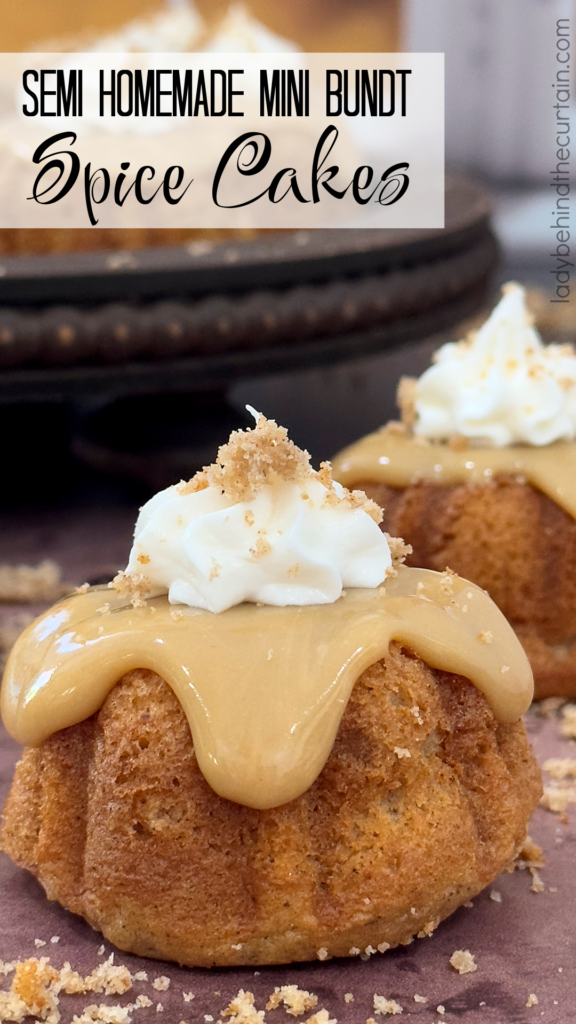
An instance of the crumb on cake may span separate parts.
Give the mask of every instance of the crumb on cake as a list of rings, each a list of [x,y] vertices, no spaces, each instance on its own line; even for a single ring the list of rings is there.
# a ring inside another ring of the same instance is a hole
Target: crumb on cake
[[[227,443],[218,448],[216,462],[199,470],[189,482],[182,481],[176,488],[182,497],[214,486],[235,504],[251,500],[267,485],[279,480],[295,483],[302,487],[302,499],[309,500],[305,485],[312,480],[319,482],[326,490],[324,505],[362,510],[379,526],[384,516],[382,508],[361,490],[350,490],[334,483],[331,463],[322,462],[317,472],[310,466],[310,454],[296,445],[289,437],[286,429],[260,414],[254,429],[232,431]],[[151,591],[150,579],[143,573],[120,571],[109,585],[121,595],[129,597],[134,607],[142,607]],[[388,575],[393,575],[396,568],[413,550],[399,538],[392,538],[386,535],[391,551],[393,565]],[[267,538],[260,534],[249,551],[254,559],[260,559],[270,552],[271,546]],[[249,508],[243,517],[249,528],[255,524],[254,513]],[[221,567],[214,563],[210,573],[210,580],[217,578]],[[146,555],[140,555],[137,561],[146,565],[151,559]],[[293,566],[290,571],[296,576],[299,571],[299,566]]]
[[[382,518],[382,509],[361,491],[351,492],[344,488],[342,497],[336,494],[333,484],[331,464],[324,461],[317,472],[312,469],[308,452],[298,447],[289,437],[286,429],[260,414],[254,429],[232,431],[228,442],[219,448],[215,462],[196,473],[192,479],[179,485],[178,489],[181,496],[212,487],[217,488],[233,502],[245,502],[255,497],[264,486],[278,480],[300,484],[304,487],[307,481],[317,479],[328,491],[327,502],[354,508],[363,508],[378,524]],[[253,514],[249,509],[245,518],[248,525],[253,525]],[[305,501],[308,496],[304,489],[302,496]]]
[[[151,587],[149,578],[142,573],[131,573],[123,571],[119,571],[112,581],[107,585],[114,590],[121,596],[129,597],[132,605],[136,608],[145,606],[145,599],[150,595]]]
[[[214,485],[233,501],[242,502],[254,497],[264,485],[275,479],[304,483],[311,475],[309,454],[295,445],[289,438],[286,428],[277,425],[275,421],[260,415],[254,429],[232,431],[228,441],[218,449],[216,462],[198,472],[190,481],[179,486],[180,495],[190,494]]]
[[[396,399],[401,416],[401,421],[404,426],[409,429],[413,428],[417,418],[415,406],[417,385],[417,379],[410,377],[404,376],[400,378],[397,390]]]
[[[485,644],[489,644],[492,642],[493,638],[492,632],[489,630],[484,630],[478,634],[476,639],[480,642]]]
[[[394,537],[385,532],[386,539],[389,546],[392,563],[392,567],[395,571],[413,551],[412,546],[405,543],[401,537]]]

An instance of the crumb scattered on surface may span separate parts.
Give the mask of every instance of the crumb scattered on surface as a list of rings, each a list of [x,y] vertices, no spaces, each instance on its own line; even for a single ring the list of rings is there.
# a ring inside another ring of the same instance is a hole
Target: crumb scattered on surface
[[[562,715],[562,720],[560,729],[563,736],[567,738],[576,739],[576,704],[567,704],[563,706],[561,713]]]
[[[330,1017],[329,1012],[323,1008],[305,1020],[304,1024],[338,1024],[336,1018]]]
[[[317,996],[305,990],[301,990],[294,984],[275,988],[266,1005],[267,1010],[276,1009],[282,1002],[287,1013],[292,1016],[296,1016],[316,1007],[318,1000]]]
[[[79,1017],[75,1015],[72,1019],[72,1024],[93,1024],[93,1022],[102,1022],[102,1024],[128,1024],[132,1020],[127,1007],[91,1004],[85,1008]]]
[[[474,960],[474,957],[469,950],[456,950],[452,955],[450,959],[451,966],[461,975],[475,972],[477,969],[477,965]]]
[[[538,1003],[539,1001],[537,996],[532,992],[528,997],[526,1004],[527,1009],[539,1004]]]
[[[91,993],[110,995],[122,995],[132,987],[131,974],[125,966],[113,964],[114,954],[85,977],[73,970],[67,961],[59,971],[52,967],[48,957],[33,958],[8,964],[0,963],[0,973],[9,973],[13,970],[14,974],[9,991],[0,991],[0,1020],[19,1022],[32,1015],[51,1024],[58,1024],[61,1015],[58,1008],[61,994],[72,995]],[[100,1007],[91,1005],[83,1010],[81,1016],[73,1019],[83,1024],[87,1021],[101,1020],[110,1024],[122,1024],[131,1020],[128,1007]],[[113,1013],[112,1017],[101,1015]]]
[[[31,566],[23,564],[15,566],[11,565],[0,565],[0,603],[22,604],[41,602],[53,602],[75,589],[73,585],[62,581],[62,574],[60,566],[52,560],[46,558],[36,566]]]
[[[229,1019],[230,1024],[262,1024],[265,1015],[263,1011],[256,1011],[254,1004],[255,1001],[253,993],[241,989],[228,1006],[222,1013],[222,1016]],[[222,1024],[222,1020],[217,1023]]]
[[[528,834],[521,846],[515,861],[513,863],[513,868],[525,868],[530,865],[536,868],[541,868],[545,866],[542,848],[532,840]]]
[[[550,697],[534,703],[530,710],[539,717],[551,720],[557,717],[560,710],[566,703],[565,698],[559,697]]]
[[[570,758],[550,758],[544,762],[543,768],[552,778],[552,783],[544,785],[543,794],[540,801],[540,805],[552,812],[565,817],[568,804],[576,804],[576,777],[576,759]]]
[[[4,620],[0,625],[0,670],[2,669],[8,655],[14,644],[23,631],[34,621],[34,616],[25,612],[20,612]]]
[[[167,991],[170,985],[170,979],[166,976],[158,976],[152,983],[152,987],[157,991],[162,992]]]
[[[183,993],[183,1000],[187,1003],[191,1002],[195,997],[194,993],[190,991]]]
[[[565,785],[545,785],[543,789],[543,794],[540,800],[540,805],[547,810],[560,815],[565,814],[568,805],[576,803],[576,785]]]
[[[373,1007],[377,1014],[384,1015],[398,1015],[403,1013],[403,1009],[401,1005],[397,1003],[394,999],[389,1000],[382,996],[374,994],[373,1001]]]
[[[153,1005],[152,1001],[149,997],[144,994],[137,995],[134,1005],[135,1008],[147,1008]]]
[[[354,995],[351,993],[345,993],[344,998],[344,1002],[349,1003],[354,1002]]]
[[[510,871],[527,869],[532,878],[531,890],[536,893],[543,892],[545,887],[537,869],[545,867],[545,862],[541,847],[534,843],[530,836],[527,836],[522,845],[516,858],[512,862],[507,869]]]
[[[539,873],[535,867],[528,867],[532,878],[532,883],[530,887],[532,892],[538,893],[543,892],[545,888],[544,884],[539,874]]]
[[[501,903],[502,901],[502,896],[500,892],[493,889],[490,893],[490,899],[496,902]]]
[[[418,994],[415,994],[413,998],[415,1002],[423,1004],[427,1002],[427,998],[422,996]]]
[[[441,1004],[437,1006],[436,1010],[438,1014],[443,1015],[445,1014],[445,1007]]]
[[[554,778],[560,779],[571,778],[576,778],[576,759],[570,758],[550,758],[544,762],[543,769],[549,773]]]

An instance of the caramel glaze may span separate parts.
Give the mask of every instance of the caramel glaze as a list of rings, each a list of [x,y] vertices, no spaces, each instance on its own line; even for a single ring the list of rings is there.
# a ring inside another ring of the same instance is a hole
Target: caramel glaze
[[[432,667],[467,677],[484,693],[499,721],[516,721],[532,700],[533,680],[527,657],[507,621],[483,590],[456,576],[403,567],[381,590],[350,590],[333,604],[283,608],[242,604],[218,615],[186,607],[175,613],[165,597],[150,599],[144,607],[134,608],[113,592],[100,589],[73,596],[46,612],[21,635],[9,657],[2,686],[1,711],[8,732],[24,745],[37,746],[53,733],[86,719],[99,710],[111,689],[127,671],[139,667],[155,671],[172,687],[187,716],[200,769],[210,786],[222,797],[253,808],[268,809],[295,799],[311,786],[327,760],[354,683],[366,668],[386,657],[391,640],[401,642]]]
[[[512,446],[504,448],[482,448],[470,446],[464,450],[457,451],[444,444],[402,434],[386,427],[378,432],[368,435],[339,453],[333,461],[334,478],[346,486],[354,486],[358,481],[384,483],[392,487],[403,488],[421,480],[441,484],[451,484],[487,482],[500,475],[519,477],[546,494],[576,520],[576,443],[560,442],[545,446]]]

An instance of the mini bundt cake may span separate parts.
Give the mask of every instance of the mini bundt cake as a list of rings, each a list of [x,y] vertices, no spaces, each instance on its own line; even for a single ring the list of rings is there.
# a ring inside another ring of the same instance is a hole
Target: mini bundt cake
[[[401,380],[398,395],[403,423],[393,423],[342,451],[334,460],[334,474],[345,486],[361,488],[386,511],[386,529],[403,537],[413,550],[407,564],[438,570],[449,568],[485,589],[512,624],[534,669],[535,697],[576,697],[576,354],[569,345],[543,345],[524,306],[524,289],[508,284],[501,301],[480,331],[463,342],[445,345],[437,352],[434,363],[418,380]]]
[[[197,966],[278,963],[382,951],[431,932],[441,920],[494,879],[517,855],[542,787],[521,720],[533,693],[532,673],[524,651],[503,615],[481,589],[452,573],[436,573],[402,566],[406,546],[380,532],[381,509],[365,495],[334,483],[327,463],[317,473],[281,427],[257,414],[255,430],[234,432],[215,462],[189,481],[156,494],[140,511],[127,568],[108,587],[81,587],[30,625],[10,653],[2,686],[1,710],[8,731],[26,746],[5,808],[1,836],[2,849],[40,880],[49,896],[83,917],[123,950]]]
[[[396,488],[363,480],[354,483],[386,510],[386,525],[388,530],[409,540],[414,552],[406,558],[407,564],[442,571],[448,566],[487,591],[514,628],[530,660],[534,675],[536,700],[552,696],[574,697],[576,693],[576,521],[549,497],[529,484],[508,476],[499,476],[488,484],[438,485],[422,481],[406,488]]]
[[[521,723],[498,725],[484,696],[465,679],[431,669],[395,643],[388,658],[365,671],[354,688],[328,761],[313,786],[292,803],[264,812],[219,798],[198,769],[187,720],[171,689],[154,673],[136,670],[123,677],[96,716],[51,736],[41,747],[24,751],[4,813],[2,847],[17,863],[37,876],[49,896],[85,918],[120,949],[199,966],[276,963],[339,956],[408,943],[419,932],[430,934],[440,921],[493,880],[517,854],[541,790],[539,774]]]

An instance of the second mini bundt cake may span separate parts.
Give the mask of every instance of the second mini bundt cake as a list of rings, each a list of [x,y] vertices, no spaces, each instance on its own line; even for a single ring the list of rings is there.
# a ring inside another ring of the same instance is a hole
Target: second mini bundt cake
[[[398,392],[404,422],[393,423],[342,451],[334,461],[335,477],[345,485],[361,488],[386,510],[386,529],[403,537],[414,549],[407,563],[440,571],[448,567],[486,589],[512,624],[529,657],[534,673],[536,699],[552,696],[576,697],[576,372],[576,353],[568,346],[543,346],[524,307],[524,290],[511,284],[486,324],[472,339],[440,348],[435,364],[417,381],[402,381]]]
[[[413,551],[406,563],[440,571],[449,566],[487,591],[512,624],[531,662],[537,699],[555,695],[569,698],[576,696],[576,521],[550,498],[534,487],[513,477],[502,475],[488,484],[438,485],[423,481],[405,488],[396,488],[366,480],[354,482],[386,510],[386,525],[391,532],[410,539]]]

